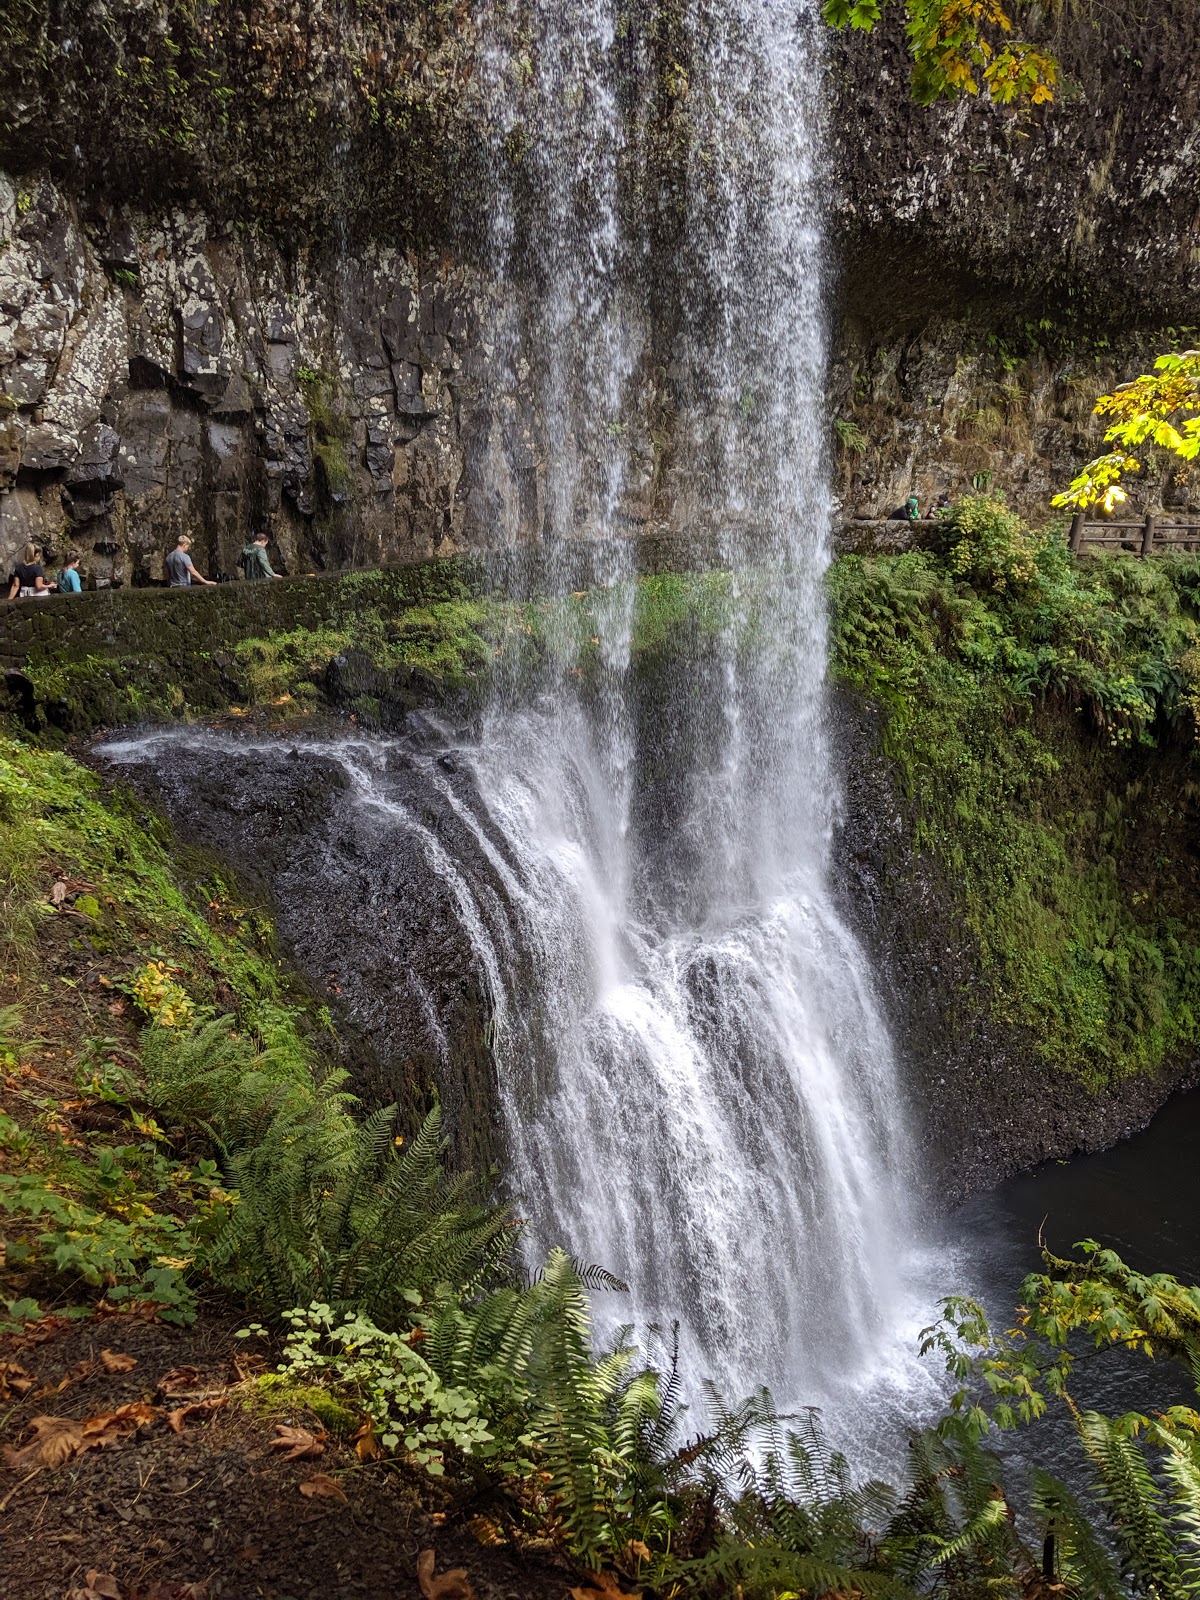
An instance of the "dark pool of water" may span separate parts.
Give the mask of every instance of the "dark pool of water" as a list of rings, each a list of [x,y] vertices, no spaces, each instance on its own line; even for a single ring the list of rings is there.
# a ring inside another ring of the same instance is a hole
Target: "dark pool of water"
[[[1066,1256],[1078,1240],[1090,1238],[1116,1250],[1129,1265],[1145,1272],[1166,1271],[1187,1282],[1200,1282],[1200,1090],[1173,1099],[1144,1131],[1099,1154],[1048,1164],[983,1194],[948,1221],[946,1244],[971,1280],[966,1286],[983,1299],[998,1326],[1006,1326],[1025,1274],[1040,1267],[1039,1230],[1052,1251]],[[1129,1410],[1153,1411],[1172,1404],[1195,1403],[1195,1390],[1186,1373],[1174,1365],[1112,1350],[1078,1363],[1071,1391],[1082,1405],[1113,1414]],[[1070,1426],[1061,1415],[1013,1437],[1003,1451],[1074,1478],[1079,1452]]]
[[[968,1232],[1004,1232],[1013,1249],[1000,1253],[1000,1259],[1034,1268],[1038,1263],[1037,1235],[1041,1226],[1050,1249],[1065,1254],[1078,1239],[1093,1238],[1117,1250],[1130,1265],[1145,1271],[1166,1271],[1194,1283],[1200,1276],[1200,1090],[1173,1099],[1145,1130],[1102,1153],[1046,1165],[1012,1180],[977,1200],[956,1218]]]

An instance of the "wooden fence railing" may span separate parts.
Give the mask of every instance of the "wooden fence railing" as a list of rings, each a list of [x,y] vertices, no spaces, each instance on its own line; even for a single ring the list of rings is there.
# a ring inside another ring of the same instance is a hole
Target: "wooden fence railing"
[[[1200,522],[1166,522],[1149,513],[1140,522],[1088,522],[1084,513],[1075,513],[1070,526],[1069,543],[1072,554],[1078,554],[1084,544],[1135,546],[1141,556],[1149,556],[1157,547],[1173,545],[1200,546]]]

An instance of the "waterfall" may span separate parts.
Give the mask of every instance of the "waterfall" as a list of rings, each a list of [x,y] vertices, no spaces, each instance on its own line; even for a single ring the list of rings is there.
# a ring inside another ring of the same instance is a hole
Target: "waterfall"
[[[481,445],[498,544],[541,538],[551,587],[572,581],[555,550],[583,540],[594,555],[587,597],[547,611],[558,675],[534,700],[499,690],[474,733],[426,719],[408,741],[339,740],[310,746],[345,769],[352,803],[371,819],[359,851],[388,864],[415,850],[461,931],[486,994],[511,1186],[533,1265],[556,1243],[622,1277],[630,1294],[600,1300],[601,1327],[679,1323],[688,1372],[713,1377],[731,1399],[766,1381],[784,1403],[816,1402],[865,1387],[903,1344],[910,1157],[895,1063],[864,955],[840,917],[830,881],[830,843],[839,803],[826,723],[824,578],[831,512],[825,466],[820,30],[809,0],[693,0],[685,12],[687,153],[669,264],[650,248],[639,210],[650,160],[629,128],[645,57],[617,0],[485,0],[485,83],[498,179],[488,232],[498,286],[488,331],[490,432]],[[718,549],[721,572],[693,585],[705,625],[674,630],[667,656],[638,650],[638,629],[654,599],[633,578],[633,529],[655,518]],[[404,901],[380,906],[378,884],[419,882],[381,869],[369,884],[371,1006],[381,1006],[387,961],[403,962]],[[540,402],[537,488],[514,390],[533,373]],[[145,740],[110,750],[114,760],[147,760]],[[188,770],[175,756],[170,782],[186,797]],[[512,494],[514,462],[527,489]]]
[[[622,1276],[631,1288],[619,1320],[681,1324],[688,1354],[734,1394],[763,1379],[799,1399],[868,1364],[893,1311],[895,1258],[906,1226],[904,1121],[889,1042],[860,949],[839,918],[829,888],[829,843],[837,802],[824,719],[825,624],[822,591],[831,517],[825,463],[820,41],[813,7],[776,0],[693,0],[683,23],[689,52],[686,195],[672,257],[672,326],[656,325],[653,257],[635,199],[647,165],[629,132],[627,79],[645,69],[616,0],[495,1],[484,12],[496,152],[522,149],[516,175],[497,182],[490,237],[509,312],[496,326],[493,413],[501,422],[515,373],[538,374],[545,461],[540,535],[596,540],[594,627],[602,661],[598,691],[579,695],[569,664],[555,696],[520,714],[496,707],[466,761],[473,783],[445,791],[502,884],[517,960],[492,954],[497,1066],[515,1189],[528,1213],[531,1257],[557,1241]],[[653,481],[659,515],[716,542],[733,585],[729,618],[695,668],[699,691],[655,728],[638,716],[628,537]],[[669,460],[647,465],[646,406],[670,412]],[[667,765],[674,777],[665,815],[648,774]]]

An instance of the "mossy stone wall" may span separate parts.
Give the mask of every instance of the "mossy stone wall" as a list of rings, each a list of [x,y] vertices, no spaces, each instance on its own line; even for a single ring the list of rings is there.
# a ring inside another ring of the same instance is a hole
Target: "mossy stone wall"
[[[92,656],[150,655],[176,663],[199,662],[215,651],[230,650],[242,639],[284,629],[315,628],[340,619],[366,601],[398,609],[480,593],[485,577],[480,561],[457,557],[366,573],[347,573],[185,589],[153,588],[106,590],[39,601],[16,601],[0,605],[0,665],[12,669],[73,662]]]
[[[155,587],[103,590],[36,601],[0,601],[0,667],[10,669],[65,664],[90,657],[151,655],[176,665],[201,663],[214,652],[229,651],[243,639],[285,630],[313,629],[347,619],[368,606],[395,615],[411,607],[496,595],[523,598],[584,587],[603,578],[606,548],[597,542],[568,547],[532,547],[489,555],[460,555],[378,569],[179,589]],[[643,536],[630,546],[638,575],[711,570],[720,564],[720,552],[712,541]],[[890,554],[921,546],[928,538],[929,526],[892,522],[857,522],[838,528],[834,542],[837,554]]]

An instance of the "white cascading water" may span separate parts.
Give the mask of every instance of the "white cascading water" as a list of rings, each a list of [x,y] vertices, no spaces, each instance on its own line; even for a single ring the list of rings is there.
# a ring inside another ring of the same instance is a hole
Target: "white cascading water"
[[[498,183],[492,229],[497,275],[491,454],[502,456],[520,374],[536,374],[546,467],[539,515],[548,540],[593,538],[595,587],[580,639],[601,661],[579,689],[569,627],[556,642],[565,666],[556,688],[518,711],[502,698],[449,764],[404,745],[333,743],[320,748],[343,763],[358,799],[419,848],[442,881],[490,993],[500,1101],[531,1264],[557,1242],[627,1281],[631,1294],[599,1302],[601,1326],[679,1322],[689,1377],[711,1376],[731,1399],[766,1381],[783,1403],[820,1403],[881,1385],[911,1388],[913,1308],[900,1280],[911,1242],[905,1121],[891,1051],[862,952],[839,916],[828,876],[838,798],[824,720],[825,624],[822,579],[829,557],[830,502],[824,471],[820,42],[810,0],[692,0],[688,201],[677,261],[677,324],[671,331],[672,441],[665,493],[675,529],[695,528],[717,543],[728,578],[723,620],[693,654],[681,644],[664,698],[639,701],[635,582],[626,513],[649,481],[642,443],[651,329],[648,255],[619,202],[626,148],[618,106],[618,0],[488,0],[482,30],[494,43],[485,74],[498,152],[522,134],[521,197]],[[392,762],[419,765],[437,792],[440,821],[398,798]],[[516,539],[515,512],[498,473],[493,498],[500,542]]]
[[[553,538],[600,536],[604,592],[592,614],[604,666],[599,694],[580,699],[568,671],[553,702],[518,715],[497,708],[470,760],[476,781],[470,797],[447,791],[502,879],[518,962],[492,948],[497,1062],[515,1186],[529,1215],[531,1256],[557,1241],[624,1278],[632,1291],[612,1320],[682,1324],[687,1354],[731,1394],[766,1380],[790,1399],[811,1399],[869,1364],[894,1316],[895,1260],[905,1229],[905,1134],[892,1057],[860,951],[837,915],[826,877],[836,796],[823,721],[825,638],[822,576],[828,560],[830,509],[824,466],[820,50],[813,8],[786,0],[693,0],[689,210],[678,262],[679,324],[674,337],[673,523],[714,536],[734,579],[734,601],[687,750],[669,848],[633,816],[644,759],[628,691],[634,593],[621,506],[644,485],[645,465],[633,443],[645,382],[647,256],[632,226],[621,227],[617,0],[543,0],[521,9],[527,46],[517,62],[497,44],[490,63],[497,148],[524,132],[521,204],[500,185],[492,224],[499,269],[532,296],[533,313],[497,337],[499,386],[524,364],[539,375],[547,457],[544,530]],[[497,0],[484,33],[512,39],[514,11]]]

